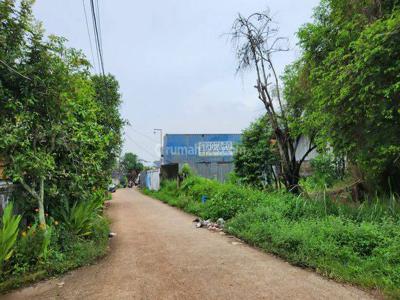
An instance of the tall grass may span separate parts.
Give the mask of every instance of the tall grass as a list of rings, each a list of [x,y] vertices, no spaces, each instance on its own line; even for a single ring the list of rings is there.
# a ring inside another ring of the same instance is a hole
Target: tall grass
[[[314,269],[325,276],[341,281],[357,284],[363,287],[381,290],[385,295],[400,299],[400,219],[399,200],[393,195],[385,199],[379,198],[359,204],[346,204],[334,202],[327,197],[316,199],[308,199],[283,192],[275,192],[267,193],[231,184],[223,184],[203,178],[189,177],[178,187],[176,182],[163,182],[161,190],[157,192],[144,192],[172,205],[205,218],[215,219],[222,217],[227,220],[226,231],[269,252],[279,255],[295,265]],[[202,195],[207,197],[206,204],[201,202]]]

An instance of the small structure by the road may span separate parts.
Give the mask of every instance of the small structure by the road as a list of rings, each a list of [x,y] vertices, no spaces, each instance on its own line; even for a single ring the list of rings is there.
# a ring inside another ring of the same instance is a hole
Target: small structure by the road
[[[239,144],[241,139],[241,134],[166,134],[164,138],[163,149],[163,164],[162,169],[167,171],[163,173],[168,174],[174,170],[180,170],[184,164],[189,164],[196,174],[203,177],[214,179],[222,182],[226,180],[229,173],[234,170],[233,156],[235,149],[235,145]]]
[[[149,170],[145,170],[140,173],[139,178],[139,184],[141,188],[146,188],[150,190],[158,191],[160,188],[160,169],[151,169]]]
[[[0,158],[0,216],[1,216],[4,209],[7,204],[10,197],[15,187],[12,182],[7,179],[4,173],[5,164],[3,160]]]

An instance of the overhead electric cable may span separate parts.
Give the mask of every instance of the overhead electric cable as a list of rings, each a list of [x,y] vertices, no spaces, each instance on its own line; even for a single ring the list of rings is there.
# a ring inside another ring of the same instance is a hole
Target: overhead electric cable
[[[99,35],[100,41],[99,39],[101,50],[102,54],[103,52],[103,47],[102,36],[101,19],[100,14],[99,1],[97,0],[96,1],[97,16],[98,22],[98,27]]]
[[[95,35],[96,47],[98,52],[100,63],[101,71],[103,75],[104,76],[105,76],[104,65],[104,63],[102,51],[100,43],[100,39],[99,35],[98,24],[94,2],[93,0],[90,0],[92,16],[94,29]]]
[[[125,134],[131,142],[132,142],[141,149],[149,155],[158,160],[160,158],[155,154],[151,153],[151,151],[150,151],[141,145],[132,138],[125,132]]]
[[[92,22],[93,32],[95,42],[96,54],[98,65],[98,72],[101,73],[102,67],[101,69],[101,64],[99,48],[97,40],[96,29],[95,17],[93,15],[93,10],[91,9]],[[91,2],[90,5],[92,5]]]
[[[83,8],[85,17],[85,21],[88,35],[89,40],[90,48],[92,59],[93,64],[93,68],[96,72],[96,64],[94,56],[92,42],[89,26],[87,15],[86,9],[85,0],[82,0]]]
[[[143,133],[136,129],[132,127],[130,127],[134,132],[142,136],[143,137],[144,137],[150,141],[154,143],[158,143],[160,142],[156,140],[150,136]]]

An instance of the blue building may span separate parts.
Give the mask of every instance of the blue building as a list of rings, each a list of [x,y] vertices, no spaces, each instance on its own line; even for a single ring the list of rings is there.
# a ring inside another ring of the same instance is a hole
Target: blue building
[[[164,138],[163,153],[163,165],[165,169],[173,169],[177,170],[181,168],[184,163],[189,164],[194,171],[199,175],[208,178],[216,179],[222,182],[226,180],[227,174],[234,170],[233,157],[235,145],[241,142],[241,134],[166,134]]]

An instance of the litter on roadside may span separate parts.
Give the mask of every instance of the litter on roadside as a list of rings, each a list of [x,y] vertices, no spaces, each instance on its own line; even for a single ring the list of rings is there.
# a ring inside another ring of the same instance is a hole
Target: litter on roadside
[[[223,218],[220,218],[216,221],[218,222],[213,222],[210,220],[203,220],[199,218],[197,218],[192,222],[194,223],[196,228],[206,228],[212,231],[222,231],[224,227],[224,224],[225,222]]]

